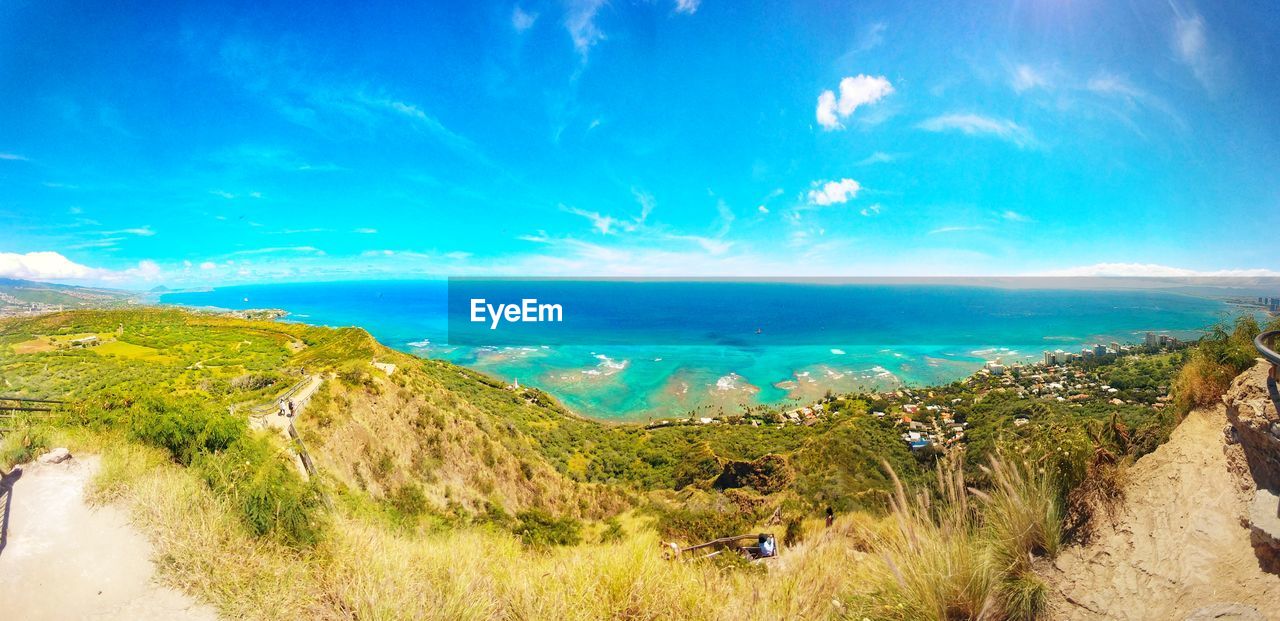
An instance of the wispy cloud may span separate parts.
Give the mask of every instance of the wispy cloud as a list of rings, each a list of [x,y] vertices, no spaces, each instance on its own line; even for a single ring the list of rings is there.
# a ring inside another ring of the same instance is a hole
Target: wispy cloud
[[[1213,91],[1216,78],[1216,66],[1219,60],[1210,49],[1206,22],[1200,14],[1192,12],[1184,12],[1174,5],[1175,9],[1173,46],[1178,58],[1190,69],[1197,80],[1208,90]]]
[[[397,120],[422,130],[454,150],[484,159],[479,150],[470,140],[451,130],[421,106],[390,94],[389,89],[366,81],[353,82],[316,67],[306,51],[283,44],[265,45],[243,37],[232,37],[221,41],[213,53],[214,68],[230,80],[259,97],[287,120],[323,133],[339,132],[343,126],[338,120],[364,128],[378,127]],[[188,41],[188,47],[204,59],[210,52],[200,40]]]
[[[0,152],[0,160],[11,161],[29,161],[27,157],[18,154],[6,152]]]
[[[925,131],[938,132],[957,131],[967,135],[983,135],[998,138],[1012,143],[1021,148],[1035,145],[1035,138],[1029,130],[1010,120],[990,117],[968,113],[954,113],[933,117],[922,122],[917,126]]]
[[[564,24],[569,33],[575,49],[581,57],[582,63],[586,62],[591,48],[598,43],[606,38],[604,32],[599,29],[595,22],[599,10],[605,4],[605,0],[568,0]]]
[[[873,22],[866,27],[859,37],[858,42],[855,48],[855,52],[864,52],[872,50],[882,44],[884,40],[884,33],[887,28],[886,24],[882,22]]]
[[[675,0],[675,10],[677,13],[690,14],[694,14],[699,7],[701,0]]]
[[[147,237],[153,236],[157,233],[148,225],[140,227],[130,228],[113,231],[108,231],[102,233],[105,235],[111,235],[126,234]]]
[[[883,209],[881,203],[874,203],[860,210],[860,215],[867,217],[878,215],[882,212]]]
[[[533,13],[527,12],[517,5],[513,10],[511,19],[513,28],[518,32],[523,32],[533,27],[538,17],[538,13]]]
[[[873,104],[894,92],[894,88],[885,77],[861,74],[857,76],[843,78],[839,84],[839,96],[832,90],[823,91],[819,96],[815,114],[817,122],[827,131],[843,129],[842,120],[852,115],[858,107]]]
[[[1000,214],[1002,219],[1013,222],[1032,222],[1031,218],[1021,213],[1011,210],[1006,210]]]
[[[946,234],[952,233],[971,232],[986,230],[987,227],[979,225],[975,225],[973,226],[946,226],[933,229],[928,231],[928,235]]]
[[[374,228],[357,228],[352,231],[358,234],[366,234],[366,235],[378,233],[378,230]]]
[[[618,232],[616,226],[619,222],[616,218],[596,212],[569,206],[561,205],[561,209],[569,213],[588,219],[591,223],[593,229],[597,232],[603,235],[607,235]]]
[[[1016,92],[1021,93],[1032,89],[1045,88],[1049,86],[1049,82],[1043,73],[1027,64],[1019,64],[1013,68],[1011,72],[1010,85]]]
[[[900,156],[893,154],[880,151],[876,151],[856,163],[857,166],[865,166],[882,163],[889,163],[897,160]]]
[[[233,200],[241,198],[248,198],[257,199],[262,198],[262,193],[255,191],[243,194],[239,194],[223,190],[210,190],[209,193],[214,196],[228,200]]]
[[[297,254],[326,255],[324,251],[312,246],[305,246],[277,247],[270,247],[246,250],[235,251],[228,254],[227,256],[246,256],[272,254]]]

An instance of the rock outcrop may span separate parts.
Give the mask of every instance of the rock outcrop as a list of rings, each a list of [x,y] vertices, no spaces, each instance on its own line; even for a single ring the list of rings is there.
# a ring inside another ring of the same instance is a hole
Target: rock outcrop
[[[57,464],[71,458],[71,455],[68,449],[64,448],[55,448],[40,456],[39,461],[46,464]]]
[[[1228,430],[1229,439],[1239,444],[1243,451],[1251,475],[1258,488],[1280,491],[1280,417],[1276,405],[1280,400],[1280,395],[1276,394],[1276,383],[1268,379],[1270,364],[1260,363],[1235,378],[1224,400],[1230,426]]]

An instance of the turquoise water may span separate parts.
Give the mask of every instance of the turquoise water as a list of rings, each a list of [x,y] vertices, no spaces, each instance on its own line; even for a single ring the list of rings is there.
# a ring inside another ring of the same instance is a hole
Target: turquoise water
[[[292,320],[321,325],[363,327],[385,344],[418,355],[446,359],[510,381],[544,388],[579,413],[603,419],[640,420],[696,413],[706,415],[737,412],[745,405],[808,401],[826,392],[945,383],[964,377],[997,357],[1008,363],[1040,360],[1044,350],[1077,351],[1096,342],[1140,342],[1146,330],[1188,337],[1225,316],[1230,308],[1221,300],[1154,291],[1027,290],[944,286],[809,285],[793,283],[646,283],[643,295],[669,304],[648,315],[634,307],[635,284],[605,282],[541,289],[570,313],[588,314],[590,320],[543,326],[539,339],[528,344],[461,345],[449,344],[449,297],[445,281],[371,281],[245,286],[161,295],[161,303],[234,309],[283,308]]]

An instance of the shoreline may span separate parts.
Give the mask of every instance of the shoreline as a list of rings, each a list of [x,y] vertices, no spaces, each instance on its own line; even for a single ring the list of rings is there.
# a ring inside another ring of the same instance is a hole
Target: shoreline
[[[970,378],[994,361],[1026,365],[1038,360],[1040,351],[1118,339],[1132,345],[1140,330],[1121,335],[1041,336],[1038,343],[1006,344],[979,343],[957,344],[949,351],[938,346],[896,344],[890,347],[860,346],[805,346],[805,357],[770,359],[768,355],[751,354],[736,363],[697,355],[686,357],[664,352],[640,357],[636,352],[611,356],[586,346],[465,348],[438,344],[436,339],[374,333],[368,327],[352,322],[391,349],[420,358],[447,361],[507,384],[514,382],[544,390],[577,416],[605,423],[641,423],[658,419],[740,415],[752,409],[784,410],[815,402],[827,394],[883,394],[900,389],[922,389],[943,386]],[[235,309],[216,306],[160,302],[154,306],[327,327],[343,327],[284,309]],[[682,346],[734,354],[747,353],[727,346]],[[1200,331],[1173,329],[1158,332],[1186,334]],[[588,349],[591,359],[576,360]],[[648,348],[662,350],[670,345]]]

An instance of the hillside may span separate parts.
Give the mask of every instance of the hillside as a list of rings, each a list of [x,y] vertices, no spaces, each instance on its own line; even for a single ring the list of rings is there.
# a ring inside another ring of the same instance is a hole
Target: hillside
[[[37,312],[66,309],[114,307],[125,305],[136,299],[137,295],[124,291],[37,282],[17,279],[0,278],[0,317]]]
[[[1128,400],[1114,406],[1107,395],[1082,402],[1024,396],[993,378],[928,389],[908,397],[926,407],[948,403],[966,426],[968,450],[910,452],[902,440],[902,402],[883,395],[837,395],[824,400],[826,416],[797,425],[773,411],[711,424],[606,424],[576,416],[536,389],[513,388],[461,367],[391,351],[357,328],[332,329],[174,309],[80,310],[0,323],[0,373],[5,394],[65,398],[69,403],[51,418],[15,417],[0,440],[2,466],[28,458],[43,447],[66,444],[77,454],[100,454],[103,466],[88,492],[95,501],[122,505],[157,546],[161,579],[236,618],[664,618],[697,619],[1034,617],[1045,613],[1049,591],[1030,559],[1057,556],[1064,540],[1092,519],[1072,491],[1160,445],[1171,419],[1147,401],[1161,398],[1179,362],[1166,356],[1123,361],[1095,372],[1124,389]],[[746,564],[732,553],[703,563],[662,561],[658,541],[698,542],[720,536],[765,531],[776,534],[786,553],[768,564]],[[317,386],[293,422],[318,470],[311,478],[294,467],[297,448],[287,435],[256,422],[290,386]],[[824,529],[821,515],[828,505],[836,510],[835,526]]]

